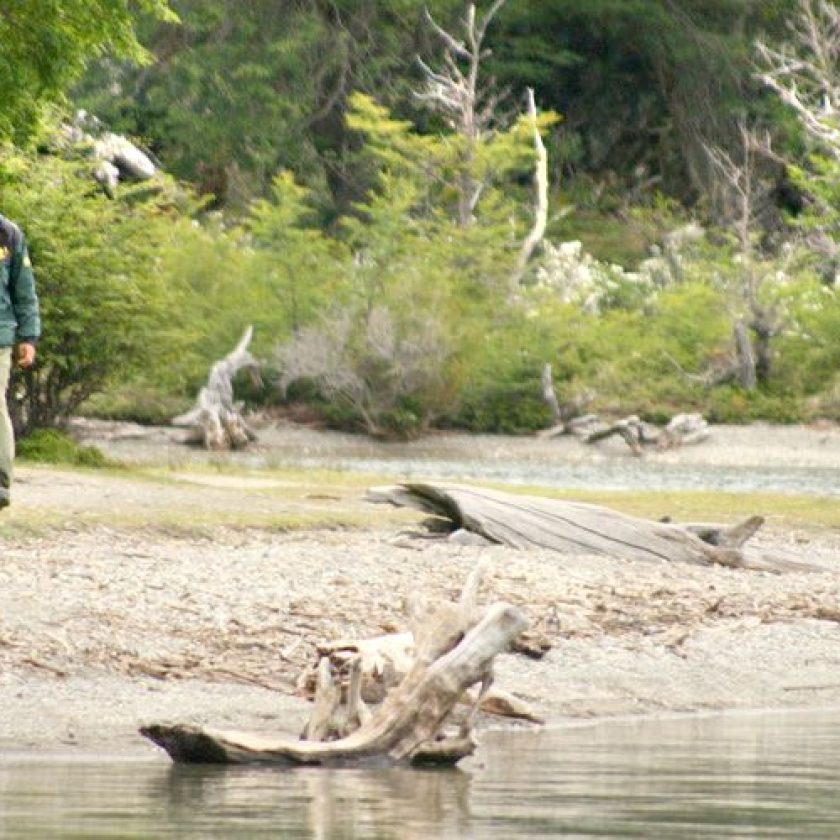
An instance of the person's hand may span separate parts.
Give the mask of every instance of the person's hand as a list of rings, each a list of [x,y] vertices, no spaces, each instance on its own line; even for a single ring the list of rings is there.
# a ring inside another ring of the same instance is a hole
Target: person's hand
[[[34,344],[27,342],[22,342],[17,346],[16,357],[17,364],[24,369],[31,367],[34,363],[36,354],[36,348]]]

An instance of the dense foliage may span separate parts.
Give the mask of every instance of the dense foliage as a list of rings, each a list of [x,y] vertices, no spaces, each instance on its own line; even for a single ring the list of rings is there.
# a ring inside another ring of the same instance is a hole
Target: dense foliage
[[[448,29],[456,29],[465,6],[462,0],[340,0],[328,3],[315,0],[172,0],[182,23],[146,24],[141,33],[158,62],[142,69],[110,60],[87,78],[80,99],[117,128],[145,138],[176,175],[190,179],[228,205],[241,207],[251,194],[266,192],[277,169],[292,169],[307,185],[322,188],[321,201],[341,207],[365,190],[364,172],[354,165],[355,144],[343,120],[353,91],[373,94],[398,114],[433,129],[435,122],[423,114],[411,92],[418,88],[417,54],[431,62],[441,50],[422,18],[424,6]],[[694,201],[710,184],[701,142],[731,143],[735,114],[767,112],[752,76],[752,41],[758,33],[782,34],[792,0],[543,0],[508,0],[488,33],[487,71],[509,88],[514,103],[526,85],[535,87],[541,106],[567,117],[553,138],[555,167],[568,173],[608,174],[631,186],[653,178],[670,193]]]
[[[141,62],[150,56],[137,40],[134,28],[135,14],[139,11],[159,20],[176,20],[165,0],[21,0],[4,1],[0,22],[0,76],[3,80],[3,95],[0,99],[0,139],[23,140],[31,134],[45,105],[60,98],[69,86],[78,79],[90,59],[107,53],[117,58]]]
[[[415,94],[430,81],[414,58],[420,54],[433,75],[452,71],[442,57],[445,40],[424,17],[420,0],[252,0],[151,0],[128,7],[100,0],[104,16],[86,29],[61,16],[32,34],[66,45],[27,77],[30,104],[0,103],[0,133],[20,141],[1,155],[0,206],[27,230],[46,321],[38,369],[13,383],[13,404],[20,427],[49,426],[78,409],[148,420],[169,418],[191,398],[212,363],[231,349],[247,324],[255,325],[254,352],[265,360],[265,388],[248,399],[286,404],[302,401],[329,422],[383,436],[418,434],[433,425],[516,433],[543,427],[551,421],[539,378],[549,362],[560,402],[583,412],[638,413],[659,421],[681,411],[700,410],[713,420],[840,418],[840,314],[836,202],[840,175],[778,99],[756,81],[753,39],[783,40],[792,3],[779,0],[590,0],[506,0],[486,32],[490,48],[479,73],[481,130],[466,135],[463,121]],[[34,131],[45,100],[54,100],[110,38],[118,50],[92,64],[73,96],[112,126],[142,139],[170,173],[147,185],[123,185],[113,201],[98,191],[83,150],[56,141],[56,127]],[[535,125],[548,148],[550,173],[546,234],[520,281],[514,267],[534,218]],[[433,19],[464,42],[462,0],[429,2]],[[743,126],[759,139],[769,130],[777,149],[754,163]],[[524,88],[534,87],[540,114],[534,125],[524,114]]]

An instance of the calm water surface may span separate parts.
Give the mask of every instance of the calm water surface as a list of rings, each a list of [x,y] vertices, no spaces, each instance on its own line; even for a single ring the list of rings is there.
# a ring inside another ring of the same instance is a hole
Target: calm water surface
[[[494,462],[490,460],[458,461],[430,458],[422,459],[332,458],[285,458],[278,462],[286,466],[308,469],[336,469],[390,476],[400,480],[487,481],[516,485],[549,487],[572,490],[608,490],[625,491],[655,488],[662,491],[711,490],[723,492],[762,492],[840,498],[840,484],[836,468],[784,466],[733,465],[675,464],[626,458],[598,463],[574,463],[546,460],[541,462],[515,461]]]
[[[604,722],[569,729],[485,733],[478,755],[454,771],[371,770],[295,770],[177,767],[153,752],[140,757],[9,755],[0,757],[0,838],[248,838],[393,838],[397,840],[440,838],[623,837],[652,838],[840,838],[840,710],[828,712],[748,714]]]

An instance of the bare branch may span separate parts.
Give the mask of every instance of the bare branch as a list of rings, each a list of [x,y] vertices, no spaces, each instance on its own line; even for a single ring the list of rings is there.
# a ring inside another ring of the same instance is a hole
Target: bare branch
[[[495,0],[489,9],[477,24],[475,3],[469,3],[463,23],[464,41],[459,40],[436,23],[426,8],[423,15],[444,46],[443,71],[435,71],[420,59],[417,60],[426,78],[425,90],[415,93],[417,99],[443,114],[464,141],[459,160],[456,182],[458,202],[458,220],[463,228],[472,224],[474,211],[485,187],[477,162],[478,146],[485,128],[492,122],[495,109],[502,97],[494,95],[491,82],[483,91],[479,91],[479,74],[482,57],[487,54],[482,45],[488,26],[506,0]]]
[[[444,45],[449,52],[465,60],[469,60],[471,55],[462,42],[457,40],[437,23],[432,16],[427,7],[424,7],[424,19],[430,25],[437,36],[443,41]]]
[[[483,40],[489,26],[493,19],[505,3],[507,0],[496,0],[483,18],[477,29],[477,37],[479,44]]]
[[[840,160],[840,74],[837,67],[840,62],[840,9],[825,0],[800,0],[797,17],[789,24],[793,42],[777,49],[762,41],[757,42],[756,49],[761,66],[756,76],[795,112],[805,130],[827,150],[835,159]]]
[[[535,216],[532,228],[522,245],[512,279],[513,286],[518,285],[524,274],[527,263],[537,246],[542,240],[546,229],[548,216],[548,161],[547,152],[541,136],[537,119],[537,112],[533,88],[527,88],[528,112],[533,128],[536,157],[535,178],[536,189]]]

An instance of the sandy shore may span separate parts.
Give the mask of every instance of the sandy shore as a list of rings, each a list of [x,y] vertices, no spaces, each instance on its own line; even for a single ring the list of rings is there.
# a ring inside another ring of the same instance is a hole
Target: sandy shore
[[[825,566],[823,573],[774,575],[728,569],[628,563],[607,558],[455,545],[406,537],[404,520],[353,528],[316,529],[236,528],[212,525],[214,512],[276,510],[279,504],[300,515],[342,513],[366,507],[359,494],[310,493],[299,498],[253,473],[240,477],[174,471],[165,479],[23,467],[8,528],[0,532],[0,748],[146,749],[136,732],[141,723],[176,720],[267,731],[300,729],[308,707],[295,691],[296,677],[312,660],[315,643],[324,639],[371,636],[403,628],[402,596],[418,592],[452,598],[479,557],[488,560],[490,573],[481,594],[486,602],[505,600],[521,606],[552,647],[541,661],[506,653],[498,663],[497,684],[521,697],[550,722],[592,716],[739,708],[818,707],[840,705],[840,534],[828,529],[791,532],[770,527],[756,538],[766,546],[796,552]],[[825,453],[840,454],[837,430],[781,430],[768,448],[765,428],[763,449],[752,431],[739,451],[729,445],[724,457],[749,459],[753,448],[781,462],[826,465]],[[23,510],[61,511],[63,522],[27,532]],[[201,525],[191,529],[166,527],[164,513],[174,507]],[[698,459],[702,446],[681,456]]]

